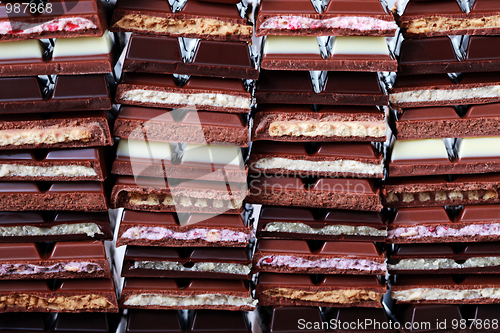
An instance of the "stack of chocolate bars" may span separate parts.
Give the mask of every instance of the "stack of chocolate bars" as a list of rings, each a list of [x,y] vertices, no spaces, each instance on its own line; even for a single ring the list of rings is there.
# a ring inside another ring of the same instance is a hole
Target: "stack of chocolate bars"
[[[49,329],[54,317],[31,312],[74,313],[59,315],[54,325],[62,330],[76,323],[84,323],[80,330],[87,331],[108,325],[106,313],[118,313],[118,307],[107,248],[103,241],[112,239],[108,213],[108,201],[104,183],[106,178],[105,147],[112,144],[107,113],[111,106],[108,84],[113,67],[113,49],[114,37],[108,32],[104,4],[95,0],[66,1],[53,0],[32,6],[28,3],[1,2],[0,7],[0,304],[2,330],[32,331]],[[30,312],[15,314],[3,312]]]
[[[425,318],[433,323],[447,319],[446,329],[451,329],[453,322],[464,320],[469,322],[468,328],[482,329],[482,322],[491,324],[500,306],[484,304],[500,303],[500,243],[491,243],[500,240],[500,199],[499,195],[500,175],[500,131],[498,125],[500,114],[500,38],[500,28],[493,22],[500,17],[500,2],[489,0],[463,1],[443,0],[439,1],[410,1],[397,19],[402,31],[397,78],[390,92],[390,102],[393,109],[391,122],[396,136],[388,160],[389,178],[382,190],[384,204],[393,209],[393,218],[389,225],[387,242],[393,244],[388,269],[392,276],[391,296],[397,303],[396,311],[400,321],[410,322]]]
[[[378,72],[396,71],[397,63],[389,50],[387,37],[395,36],[397,27],[393,18],[378,0],[348,1],[266,0],[261,2],[256,22],[256,36],[264,36],[262,68],[256,92],[257,105],[252,132],[253,143],[249,163],[250,202],[263,205],[257,227],[258,242],[254,256],[254,271],[259,273],[256,294],[260,305],[272,307],[262,309],[263,323],[267,331],[300,332],[296,317],[309,322],[340,320],[351,318],[369,318],[386,323],[388,319],[381,302],[386,290],[384,276],[387,271],[383,242],[386,235],[386,221],[381,217],[380,182],[384,175],[382,143],[386,141],[386,127],[385,110],[388,104],[388,96],[379,78]],[[332,307],[323,314],[318,307]]]
[[[118,175],[111,196],[111,206],[125,208],[117,232],[116,247],[127,246],[119,274],[124,278],[120,302],[122,308],[129,309],[127,332],[161,329],[176,332],[189,325],[192,331],[208,329],[213,333],[223,330],[248,332],[251,328],[245,311],[253,311],[256,305],[251,292],[251,252],[250,241],[253,235],[253,226],[247,218],[244,201],[247,195],[247,169],[244,156],[249,146],[248,115],[253,104],[252,87],[259,74],[254,49],[250,43],[254,28],[249,19],[251,11],[247,6],[236,1],[210,2],[193,1],[119,0],[113,16],[111,30],[132,32],[123,58],[123,74],[117,89],[116,102],[122,105],[114,127],[114,134],[119,140],[112,173]],[[176,310],[191,310],[189,324]]]

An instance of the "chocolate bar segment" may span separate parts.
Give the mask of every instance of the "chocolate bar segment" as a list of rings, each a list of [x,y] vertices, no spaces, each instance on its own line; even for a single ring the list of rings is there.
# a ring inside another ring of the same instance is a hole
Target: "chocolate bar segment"
[[[222,246],[231,247],[246,247],[252,235],[252,227],[239,215],[231,215],[227,214],[217,215],[204,214],[180,215],[178,216],[172,213],[161,213],[141,212],[125,210],[122,215],[118,233],[117,246],[127,245],[184,247],[188,246],[199,247],[218,247]]]

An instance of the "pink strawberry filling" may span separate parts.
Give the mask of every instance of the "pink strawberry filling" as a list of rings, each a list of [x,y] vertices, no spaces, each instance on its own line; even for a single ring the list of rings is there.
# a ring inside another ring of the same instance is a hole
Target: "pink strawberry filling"
[[[246,242],[251,238],[251,234],[225,229],[192,229],[185,232],[176,232],[167,228],[159,227],[134,227],[126,230],[122,236],[123,238],[134,239],[163,240],[169,239],[184,240],[189,240],[200,239],[209,242]]]

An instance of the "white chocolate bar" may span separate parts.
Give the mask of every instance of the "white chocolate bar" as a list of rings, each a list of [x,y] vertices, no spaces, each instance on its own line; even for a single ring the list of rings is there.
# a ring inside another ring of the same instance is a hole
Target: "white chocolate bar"
[[[425,139],[421,140],[395,141],[392,152],[392,161],[399,160],[422,159],[436,159],[443,158],[448,159],[448,155],[446,147],[444,141],[441,139]]]
[[[93,55],[108,54],[111,52],[113,44],[110,33],[107,31],[100,37],[88,37],[66,38],[56,39],[53,54],[53,60],[62,57],[82,56]]]
[[[171,148],[170,143],[150,141],[140,140],[134,140],[120,139],[117,150],[117,156],[123,156],[135,158],[155,159],[160,160],[171,160],[172,156]]]
[[[42,59],[43,54],[43,50],[41,45],[38,40],[26,40],[22,41],[16,41],[0,42],[0,60],[21,59]]]
[[[337,36],[334,41],[332,51],[332,55],[341,54],[376,54],[389,55],[389,51],[385,37],[378,37],[356,36]]]
[[[267,36],[264,46],[264,54],[314,54],[321,55],[319,44],[316,37],[300,36]]]
[[[235,146],[215,145],[211,144],[209,145],[191,144],[187,144],[182,160],[184,162],[192,162],[209,163],[227,165],[243,166],[243,160],[240,148]]]
[[[482,138],[466,138],[462,139],[459,147],[458,154],[458,158],[479,157],[500,157],[500,137],[484,137]]]

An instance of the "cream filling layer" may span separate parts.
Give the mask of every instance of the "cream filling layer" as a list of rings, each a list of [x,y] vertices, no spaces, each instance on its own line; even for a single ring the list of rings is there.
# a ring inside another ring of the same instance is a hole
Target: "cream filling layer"
[[[431,101],[446,101],[467,99],[474,98],[483,98],[500,97],[500,85],[491,85],[493,86],[480,87],[468,89],[428,90],[418,90],[396,93],[389,95],[390,102],[395,104],[400,103],[405,103]]]
[[[49,228],[44,227],[26,226],[0,227],[0,236],[3,237],[28,236],[43,236],[62,235],[85,234],[89,237],[95,237],[96,234],[102,235],[103,233],[97,224],[93,223],[76,223],[72,224],[61,224],[53,226]]]
[[[272,222],[266,224],[264,231],[271,232],[303,233],[304,234],[331,235],[342,235],[365,236],[387,236],[387,230],[379,230],[375,228],[367,226],[357,226],[335,225],[331,225],[320,228],[313,228],[306,224],[302,223],[278,222]]]
[[[463,263],[458,264],[455,260],[446,258],[422,259],[404,259],[400,260],[398,264],[388,264],[388,268],[396,270],[426,270],[449,269],[474,268],[479,267],[483,267],[500,266],[500,257],[474,257],[468,259]]]
[[[363,259],[339,258],[327,258],[316,260],[307,260],[307,259],[294,256],[274,255],[265,256],[260,259],[256,266],[290,267],[291,268],[329,268],[347,270],[353,270],[368,271],[381,270],[386,271],[387,269],[385,263],[380,263],[369,260]]]
[[[15,145],[17,146],[31,144],[52,144],[77,141],[87,142],[91,140],[92,136],[91,128],[100,125],[97,123],[90,123],[85,126],[62,126],[58,125],[50,126],[38,129],[24,129],[0,130],[0,146]]]
[[[203,229],[199,228],[190,230],[185,232],[176,232],[164,227],[133,227],[126,230],[121,237],[129,239],[165,240],[173,239],[178,240],[191,240],[200,239],[209,242],[247,242],[251,238],[251,234],[224,229]]]
[[[452,237],[475,236],[485,236],[500,235],[500,223],[493,223],[489,224],[473,224],[457,229],[444,226],[428,227],[424,226],[420,226],[404,228],[396,228],[388,231],[388,237],[389,239],[401,237],[413,238],[432,237]]]
[[[274,137],[285,136],[299,136],[314,137],[318,136],[333,137],[368,137],[385,137],[386,133],[386,123],[383,121],[378,122],[358,121],[349,122],[351,121],[273,121],[269,126],[269,135]]]
[[[412,289],[395,291],[390,292],[392,296],[395,300],[404,301],[429,300],[453,300],[476,299],[500,298],[500,288],[494,288],[471,289],[461,290],[454,290],[435,288],[416,288]]]
[[[194,306],[201,305],[224,306],[230,305],[231,306],[246,306],[255,307],[258,301],[250,297],[240,297],[228,295],[214,294],[206,294],[191,296],[173,296],[158,294],[145,294],[130,295],[124,303],[124,305],[133,306],[164,306],[168,307],[177,306]]]
[[[93,29],[97,29],[97,26],[90,20],[80,17],[72,17],[66,18],[62,17],[39,24],[9,20],[9,21],[0,22],[0,35],[13,34],[28,34],[45,32],[66,31],[76,31]]]
[[[255,167],[262,169],[281,169],[299,171],[328,172],[365,174],[374,175],[383,173],[384,167],[383,163],[379,164],[366,163],[350,160],[320,161],[297,160],[293,159],[274,157],[270,158],[264,158],[259,160],[255,163]]]
[[[96,171],[92,168],[79,165],[65,165],[51,166],[47,167],[23,165],[9,164],[0,164],[0,177],[9,177],[14,176],[25,177],[29,176],[44,177],[55,177],[59,176],[70,177],[86,177],[97,176]]]
[[[394,21],[386,21],[371,17],[355,16],[340,16],[327,19],[316,19],[292,15],[284,15],[269,18],[260,25],[259,29],[284,29],[288,30],[311,29],[343,29],[364,31],[371,30],[393,30],[398,28]]]
[[[214,272],[219,273],[236,274],[245,275],[249,274],[251,269],[252,265],[247,265],[231,263],[198,262],[193,264],[193,266],[188,268],[183,266],[184,265],[178,262],[164,261],[135,261],[133,268],[136,269],[145,269],[164,270],[185,271]]]
[[[59,263],[48,266],[39,265],[22,263],[23,264],[0,264],[0,276],[11,275],[25,275],[40,274],[61,273],[65,272],[82,273],[92,273],[104,270],[98,265],[94,263],[90,262],[67,262],[65,263]]]

